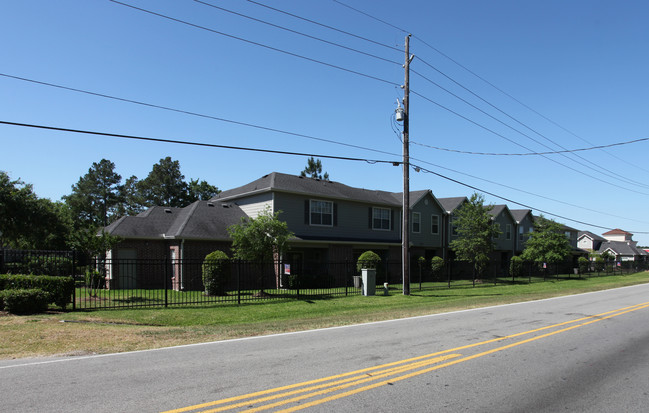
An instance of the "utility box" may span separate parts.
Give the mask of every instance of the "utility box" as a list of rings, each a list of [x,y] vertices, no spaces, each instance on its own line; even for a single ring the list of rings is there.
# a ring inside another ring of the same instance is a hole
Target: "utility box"
[[[364,296],[371,296],[375,295],[376,285],[376,269],[362,269],[362,292]]]

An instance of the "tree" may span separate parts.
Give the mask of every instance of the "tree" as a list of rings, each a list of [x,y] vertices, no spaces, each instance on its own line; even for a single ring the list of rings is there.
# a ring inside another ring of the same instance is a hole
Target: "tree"
[[[493,224],[489,213],[494,205],[484,205],[484,198],[481,194],[474,193],[471,197],[468,203],[463,204],[456,213],[456,217],[454,223],[457,229],[458,238],[450,242],[450,247],[456,252],[456,260],[469,262],[473,264],[474,278],[482,273],[487,264],[494,249],[494,243],[493,239],[500,234],[499,228]]]
[[[326,171],[322,176],[322,164],[320,159],[314,159],[314,157],[310,157],[307,162],[307,166],[305,168],[300,174],[300,176],[305,177],[316,179],[320,179],[329,180],[329,175]]]
[[[257,218],[242,218],[241,223],[230,226],[228,230],[233,241],[232,246],[235,258],[251,261],[258,268],[258,280],[261,286],[259,295],[264,295],[264,264],[273,262],[275,258],[280,256],[287,249],[288,243],[288,239],[293,235],[288,229],[287,223],[279,220],[280,210],[274,214],[270,211],[270,208],[266,208]],[[277,283],[279,286],[279,279]]]
[[[189,203],[194,202],[198,200],[208,200],[212,198],[216,195],[221,192],[218,188],[214,186],[203,180],[199,181],[198,179],[190,179],[188,186],[187,200]]]
[[[141,212],[145,209],[144,202],[138,188],[139,179],[133,175],[127,179],[121,188],[120,197],[119,214],[120,216],[129,215],[135,215]]]
[[[72,186],[72,193],[63,197],[71,212],[75,228],[94,228],[105,226],[118,217],[121,191],[121,176],[115,172],[115,164],[109,160],[103,159],[98,163],[93,163],[87,174],[81,177],[77,183]]]
[[[7,173],[0,171],[0,246],[24,249],[64,249],[67,237],[70,231],[71,222],[68,216],[64,205],[44,198],[38,198],[34,192],[32,185],[26,184],[20,180],[12,180]]]
[[[188,186],[184,179],[184,175],[181,173],[179,161],[173,161],[170,156],[162,159],[156,164],[154,164],[152,170],[145,179],[140,181],[136,184],[141,199],[144,206],[149,207],[154,206],[183,207],[187,205],[187,200]]]
[[[288,229],[287,223],[279,220],[280,211],[273,214],[269,208],[267,208],[259,214],[257,218],[242,218],[240,223],[229,227],[228,231],[233,240],[232,245],[235,258],[261,263],[271,261],[278,255],[282,254],[287,248],[288,239],[293,235]]]
[[[569,257],[571,253],[571,249],[569,241],[563,231],[562,225],[541,215],[535,220],[534,229],[526,243],[526,247],[521,255],[523,259],[539,263],[558,263],[563,261]]]

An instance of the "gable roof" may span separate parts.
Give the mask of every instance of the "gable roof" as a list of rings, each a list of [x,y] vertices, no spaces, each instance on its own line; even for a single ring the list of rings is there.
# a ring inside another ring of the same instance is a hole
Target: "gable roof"
[[[610,249],[612,251],[617,255],[628,256],[632,256],[647,255],[646,251],[641,251],[643,250],[637,248],[633,245],[628,242],[624,241],[607,241],[602,243],[598,251],[600,253]]]
[[[594,241],[604,242],[607,240],[606,239],[591,232],[587,231],[579,231],[578,233],[578,237],[579,239],[585,237],[587,237]]]
[[[324,197],[334,199],[353,200],[370,203],[394,206],[400,206],[402,202],[398,193],[358,188],[348,186],[337,182],[274,172],[242,186],[221,192],[211,200],[215,201],[232,200],[251,195],[273,191]]]
[[[502,204],[500,205],[493,205],[492,209],[488,212],[491,217],[495,220],[499,215],[504,213],[510,216],[511,220],[515,222],[515,219],[512,214],[507,205]]]
[[[615,229],[614,229],[602,234],[602,235],[606,236],[607,235],[632,235],[630,236],[634,235],[631,233],[618,228],[617,228]]]
[[[529,215],[531,221],[532,219],[532,222],[534,218],[530,209],[511,209],[510,211],[516,222],[519,224],[525,219],[525,216]]]
[[[452,197],[450,198],[438,198],[438,200],[443,207],[446,212],[450,214],[451,213],[457,209],[464,201],[468,201],[468,197]]]

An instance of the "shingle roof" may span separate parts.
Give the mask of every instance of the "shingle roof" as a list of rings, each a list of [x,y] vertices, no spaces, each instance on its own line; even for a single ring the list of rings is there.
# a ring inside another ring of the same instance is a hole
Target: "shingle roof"
[[[227,226],[238,223],[245,214],[238,206],[220,202],[197,201],[184,208],[153,207],[143,213],[130,217],[123,217],[106,228],[108,233],[125,238],[166,238],[193,239],[228,240]]]
[[[155,206],[135,216],[127,216],[119,219],[105,228],[109,234],[128,238],[149,238],[160,237],[167,231],[169,227],[178,216],[182,208],[172,208]]]
[[[582,236],[586,236],[590,238],[594,241],[606,242],[606,239],[591,232],[587,231],[579,231],[578,234],[578,238],[581,238]]]
[[[615,229],[614,229],[602,234],[603,235],[634,235],[631,233],[618,228],[617,228]]]
[[[532,212],[530,209],[511,209],[510,211],[516,222],[519,223],[524,219],[526,215],[530,214],[530,219],[533,219]]]
[[[212,199],[216,201],[233,199],[257,193],[273,191],[320,196],[335,199],[343,199],[397,206],[402,204],[398,193],[351,187],[337,182],[310,178],[273,172],[243,186],[221,192]]]
[[[647,255],[642,253],[642,251],[631,244],[625,241],[607,241],[603,242],[598,250],[599,254],[609,249],[613,251],[617,255],[630,256]]]
[[[469,200],[465,197],[452,197],[450,198],[438,198],[438,200],[448,214],[452,212],[462,204],[463,202]]]

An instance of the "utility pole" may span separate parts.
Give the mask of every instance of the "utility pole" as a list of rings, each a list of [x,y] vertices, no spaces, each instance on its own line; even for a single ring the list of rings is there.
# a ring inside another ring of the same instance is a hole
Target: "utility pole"
[[[409,158],[409,66],[414,56],[410,57],[409,46],[410,34],[405,37],[405,62],[404,67],[405,71],[404,92],[403,102],[404,108],[403,131],[403,185],[402,226],[402,271],[403,295],[410,295],[410,265],[409,236],[410,230],[409,223],[410,207],[409,184],[409,171],[410,167]]]

